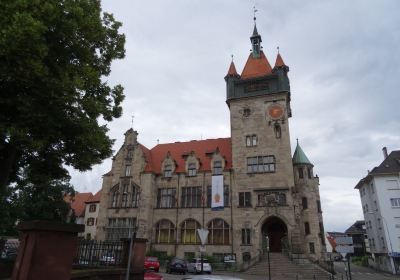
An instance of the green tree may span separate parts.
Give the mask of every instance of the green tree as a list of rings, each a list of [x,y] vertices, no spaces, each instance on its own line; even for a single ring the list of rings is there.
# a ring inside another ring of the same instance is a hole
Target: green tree
[[[108,129],[106,123],[122,115],[121,103],[124,98],[122,85],[108,86],[106,78],[110,73],[110,67],[113,60],[123,58],[125,53],[125,36],[118,31],[122,23],[115,20],[111,14],[103,13],[98,0],[15,0],[11,1],[0,1],[0,191],[13,183],[20,184],[28,189],[31,194],[36,193],[30,188],[34,187],[46,194],[50,194],[49,188],[70,179],[66,166],[70,166],[81,171],[89,170],[93,165],[112,155],[112,141],[107,135]]]

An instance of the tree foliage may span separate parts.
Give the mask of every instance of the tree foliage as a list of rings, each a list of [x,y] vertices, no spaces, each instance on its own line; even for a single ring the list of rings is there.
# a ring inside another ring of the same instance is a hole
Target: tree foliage
[[[33,187],[43,190],[56,185],[57,180],[69,180],[69,175],[65,167],[70,166],[81,171],[89,169],[111,155],[113,141],[107,136],[108,126],[99,124],[101,118],[108,122],[122,115],[121,103],[124,98],[122,85],[111,87],[106,80],[113,60],[124,58],[125,36],[118,31],[122,24],[115,20],[112,15],[101,11],[100,1],[90,0],[14,0],[0,2],[0,190],[15,182],[20,185],[21,177],[30,184],[22,184],[29,190]],[[49,194],[50,190],[42,192]]]

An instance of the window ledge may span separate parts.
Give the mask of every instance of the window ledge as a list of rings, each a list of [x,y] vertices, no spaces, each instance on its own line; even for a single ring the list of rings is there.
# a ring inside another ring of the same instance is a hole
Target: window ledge
[[[276,171],[264,171],[262,172],[247,172],[248,175],[262,174],[269,173],[276,173]]]
[[[237,208],[253,208],[253,206],[251,205],[247,206],[237,206]]]
[[[240,244],[240,246],[253,246],[253,244]]]
[[[286,204],[278,204],[274,205],[258,205],[254,208],[258,208],[273,207],[287,207],[290,205]]]

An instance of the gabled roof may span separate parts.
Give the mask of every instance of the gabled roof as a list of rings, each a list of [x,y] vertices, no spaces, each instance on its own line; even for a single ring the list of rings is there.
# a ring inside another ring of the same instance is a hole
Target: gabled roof
[[[232,168],[231,138],[219,138],[217,139],[195,140],[187,142],[179,142],[163,144],[158,144],[150,150],[143,146],[141,146],[144,151],[147,162],[144,172],[152,172],[158,174],[162,173],[161,167],[163,162],[169,153],[170,157],[175,161],[176,165],[175,172],[186,172],[185,167],[185,157],[189,155],[192,151],[199,160],[200,164],[199,171],[211,171],[211,154],[218,151],[220,155],[226,160],[225,170]]]
[[[86,192],[88,193],[76,193],[75,196],[71,197],[65,197],[64,200],[68,203],[70,203],[70,206],[74,211],[75,216],[79,217],[83,217],[85,213],[85,202],[93,196],[94,195],[90,192]]]
[[[293,161],[293,164],[300,164],[313,165],[307,157],[297,141],[297,145],[294,153],[292,161]]]
[[[368,174],[368,175],[360,180],[355,187],[355,189],[359,189],[363,184],[369,182],[372,178],[374,176],[381,175],[394,174],[398,174],[400,171],[400,150],[396,151],[393,151],[387,156],[379,166],[373,168]]]
[[[345,231],[345,233],[350,235],[361,234],[365,234],[366,232],[366,230],[362,227],[365,225],[365,221],[361,220],[359,220],[357,221]]]
[[[260,56],[259,58],[254,58],[252,54],[250,54],[243,70],[241,74],[241,79],[247,79],[251,78],[260,77],[271,74],[272,73],[272,69],[263,51],[261,51]]]
[[[372,171],[368,174],[373,175],[384,174],[391,173],[395,173],[400,172],[400,150],[398,151],[392,151],[382,163],[378,166],[372,169]]]
[[[98,203],[102,200],[101,199],[102,194],[100,189],[96,194],[88,199],[85,203]]]

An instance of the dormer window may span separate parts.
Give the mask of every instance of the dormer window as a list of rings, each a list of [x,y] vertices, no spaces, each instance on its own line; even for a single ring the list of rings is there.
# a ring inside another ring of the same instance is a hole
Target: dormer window
[[[164,177],[167,178],[171,178],[172,176],[172,166],[169,164],[168,164],[164,166]]]
[[[196,163],[189,163],[188,166],[188,176],[189,176],[193,177],[197,175],[197,172]]]
[[[246,136],[246,146],[248,147],[252,147],[257,145],[257,136],[255,135],[250,135]]]
[[[214,161],[213,164],[213,175],[221,175],[222,173],[222,161],[218,160],[219,161]]]

